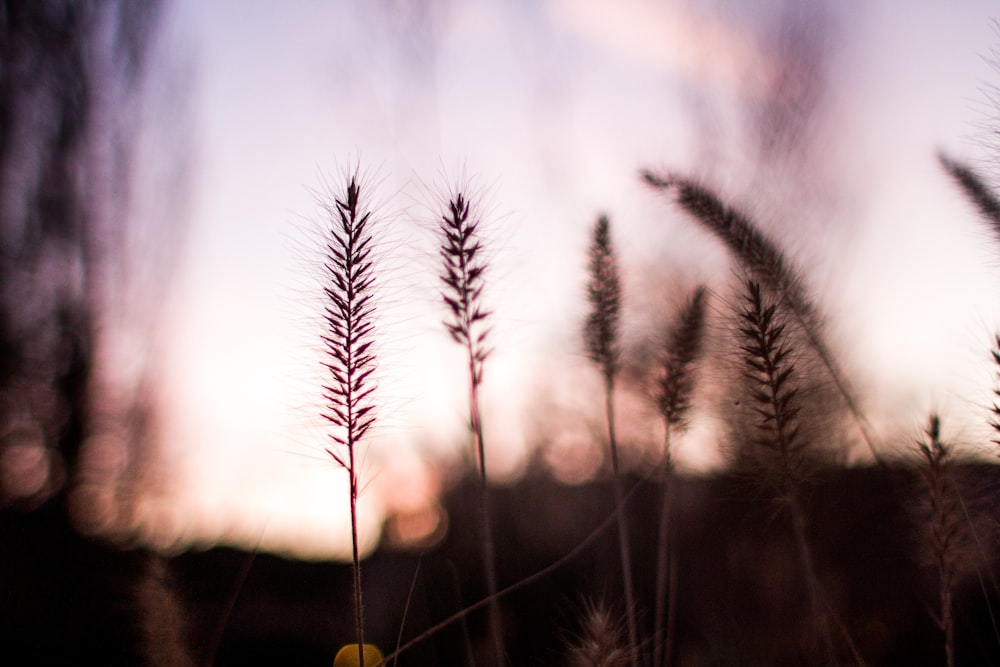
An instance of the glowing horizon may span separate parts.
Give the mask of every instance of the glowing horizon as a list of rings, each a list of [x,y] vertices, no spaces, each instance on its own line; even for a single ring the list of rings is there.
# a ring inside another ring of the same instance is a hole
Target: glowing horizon
[[[199,152],[189,246],[169,308],[161,459],[171,467],[163,496],[142,500],[143,528],[161,545],[227,542],[310,557],[347,554],[346,480],[325,457],[318,405],[314,281],[308,263],[310,221],[320,216],[312,190],[358,161],[376,184],[389,234],[382,372],[384,418],[368,454],[373,480],[363,512],[367,545],[374,546],[385,513],[432,509],[443,480],[432,464],[465,442],[461,359],[440,326],[433,239],[426,231],[429,198],[467,170],[479,189],[495,257],[489,295],[497,315],[497,351],[487,368],[486,409],[491,472],[500,480],[515,478],[528,461],[540,396],[570,416],[587,415],[589,374],[579,347],[587,230],[599,211],[610,213],[624,268],[629,321],[639,336],[648,324],[639,314],[674,298],[649,291],[650,267],[681,280],[725,283],[729,265],[724,250],[636,176],[640,167],[681,169],[703,177],[743,202],[773,165],[745,164],[747,138],[735,105],[764,96],[781,64],[758,38],[763,29],[693,8],[635,0],[617,5],[561,0],[531,8],[484,1],[458,7],[431,5],[425,17],[350,6],[299,6],[272,15],[262,6],[223,7],[181,2],[173,17],[173,40],[197,45],[196,119]],[[987,10],[917,15],[886,39],[897,4],[886,3],[833,32],[824,96],[802,172],[789,176],[789,190],[811,185],[807,197],[838,200],[835,209],[793,219],[778,187],[753,203],[793,257],[809,264],[807,279],[836,321],[831,333],[876,404],[872,416],[888,434],[933,403],[965,428],[991,383],[980,362],[998,314],[989,297],[998,277],[976,233],[976,217],[933,162],[937,147],[963,156],[977,116],[965,104],[988,73],[979,58],[998,41],[985,20]],[[706,417],[680,445],[681,462],[694,471],[718,464],[716,424]],[[576,466],[559,466],[559,454],[548,455],[556,476],[570,482],[586,479],[600,461],[584,453]],[[573,451],[587,440],[585,424],[576,423],[556,438],[553,452]],[[962,71],[928,69],[920,82],[905,78],[913,63],[956,63]],[[948,309],[948,322],[930,321],[921,311],[928,294]],[[928,47],[923,37],[948,31],[940,43]],[[408,493],[389,494],[412,474]],[[938,268],[931,276],[924,267],[932,256]],[[927,199],[909,196],[918,185]]]

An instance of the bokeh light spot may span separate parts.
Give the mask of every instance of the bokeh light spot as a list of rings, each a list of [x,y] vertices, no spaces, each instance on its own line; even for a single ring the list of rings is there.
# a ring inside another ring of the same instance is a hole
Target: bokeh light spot
[[[384,530],[384,538],[389,546],[402,549],[427,549],[437,545],[445,536],[447,532],[447,515],[443,508],[435,504],[411,511],[395,513],[387,518]]]
[[[0,486],[4,497],[11,499],[20,499],[32,497],[44,491],[50,479],[50,455],[42,441],[40,434],[36,437],[32,434],[27,432],[7,438],[12,441],[0,450]]]
[[[336,655],[334,660],[333,667],[358,667],[360,663],[357,644],[349,644],[341,648]],[[368,667],[374,666],[383,659],[383,654],[375,645],[365,643],[363,647],[364,664]]]

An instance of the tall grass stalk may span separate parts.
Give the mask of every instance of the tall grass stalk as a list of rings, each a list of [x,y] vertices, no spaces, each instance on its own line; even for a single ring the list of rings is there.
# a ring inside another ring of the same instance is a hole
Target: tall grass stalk
[[[936,415],[931,415],[926,432],[926,440],[917,443],[924,460],[922,475],[927,486],[930,511],[928,534],[929,547],[939,576],[939,614],[936,620],[944,635],[946,663],[948,667],[955,667],[954,644],[954,623],[952,599],[957,574],[956,543],[962,513],[951,470],[951,448],[940,439],[940,418]]]
[[[349,479],[355,618],[359,666],[364,667],[364,611],[358,538],[359,450],[362,442],[375,420],[373,396],[374,386],[372,375],[376,368],[376,358],[373,352],[374,312],[373,238],[370,229],[373,213],[363,205],[361,188],[355,175],[350,176],[345,190],[326,206],[327,220],[324,244],[325,299],[324,311],[325,333],[322,338],[325,352],[325,367],[330,375],[323,387],[324,409],[321,415],[329,422],[331,446],[327,451],[334,461],[347,471]]]
[[[482,296],[487,265],[483,255],[482,241],[478,231],[479,221],[470,212],[469,202],[463,194],[457,193],[448,203],[448,211],[439,219],[440,252],[443,268],[440,276],[445,286],[441,296],[449,311],[450,318],[444,323],[453,340],[465,348],[468,362],[469,420],[478,465],[481,541],[483,552],[483,564],[489,599],[489,618],[495,663],[499,667],[504,664],[503,632],[498,599],[494,540],[489,500],[485,444],[480,409],[479,392],[483,377],[484,364],[491,350],[486,344],[490,331],[488,323],[491,312],[484,308]]]
[[[685,178],[660,176],[645,170],[642,175],[645,181],[654,188],[676,191],[678,203],[700,223],[724,242],[747,270],[781,298],[786,308],[793,314],[824,365],[842,397],[875,461],[885,470],[887,465],[876,447],[874,434],[857,398],[836,363],[820,332],[819,318],[798,274],[791,268],[777,245],[763,234],[747,215],[724,204],[718,196],[706,187]]]
[[[823,639],[828,664],[835,664],[835,652],[813,558],[807,537],[807,523],[800,496],[800,487],[803,476],[804,453],[809,444],[809,439],[803,436],[797,416],[801,408],[801,392],[796,381],[794,360],[785,324],[782,320],[776,303],[769,303],[759,283],[749,278],[745,285],[739,317],[738,334],[745,367],[745,376],[757,419],[755,425],[757,435],[752,440],[761,457],[762,470],[777,493],[777,498],[790,518],[818,633]]]
[[[621,309],[621,287],[617,261],[610,235],[610,224],[607,216],[601,215],[594,226],[589,251],[589,278],[587,293],[591,309],[584,328],[584,340],[589,358],[599,367],[604,383],[605,406],[613,480],[613,484],[626,610],[630,654],[633,667],[637,667],[639,642],[631,564],[630,542],[627,528],[624,494],[614,416],[614,390],[620,351],[619,344]]]
[[[671,443],[671,432],[684,427],[694,385],[693,366],[700,352],[704,332],[705,316],[705,287],[698,287],[684,307],[667,335],[656,388],[656,403],[664,422],[663,482],[657,549],[654,620],[654,667],[671,664],[674,635],[676,592],[676,551],[672,534],[673,478],[673,463]]]

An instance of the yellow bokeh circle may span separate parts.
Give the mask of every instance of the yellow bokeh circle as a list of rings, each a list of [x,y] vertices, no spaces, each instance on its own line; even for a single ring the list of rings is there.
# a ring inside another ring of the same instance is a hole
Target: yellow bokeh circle
[[[334,660],[333,667],[359,667],[360,663],[358,653],[358,648],[357,644],[348,644],[341,648],[336,655]],[[383,654],[374,644],[363,644],[363,654],[365,667],[372,667],[383,659]]]

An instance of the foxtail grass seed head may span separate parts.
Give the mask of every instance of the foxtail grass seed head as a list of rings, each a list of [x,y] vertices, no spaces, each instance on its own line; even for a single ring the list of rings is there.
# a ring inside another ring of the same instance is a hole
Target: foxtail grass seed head
[[[799,275],[786,260],[778,245],[769,239],[753,222],[749,216],[734,208],[725,205],[717,195],[707,188],[688,179],[657,175],[650,171],[644,171],[641,176],[653,188],[676,191],[678,203],[707,229],[721,239],[749,273],[778,297],[784,307],[797,319],[810,343],[824,364],[858,427],[861,436],[878,464],[885,468],[885,463],[877,449],[874,434],[858,399],[840,370],[821,333],[822,323]]]
[[[618,266],[610,235],[610,224],[607,216],[601,214],[593,229],[589,253],[589,278],[587,294],[591,310],[585,325],[584,336],[587,353],[590,359],[601,367],[605,377],[611,377],[615,372],[619,354],[619,337],[621,302],[621,290]]]
[[[767,299],[759,283],[751,279],[745,284],[738,326],[739,344],[745,367],[744,375],[757,419],[755,424],[757,435],[751,440],[755,446],[776,456],[779,467],[778,475],[790,482],[794,480],[805,442],[800,433],[796,418],[800,408],[800,390],[796,383],[795,368],[785,324],[781,319],[777,304]]]
[[[364,639],[364,610],[357,519],[359,484],[358,447],[375,420],[373,393],[375,386],[372,376],[376,368],[373,340],[375,310],[374,301],[373,237],[370,228],[373,213],[363,205],[360,186],[355,175],[350,177],[345,191],[327,206],[328,222],[324,244],[325,302],[323,314],[326,330],[322,338],[326,355],[324,365],[329,373],[328,383],[323,386],[324,410],[321,415],[331,424],[330,438],[333,446],[326,450],[333,460],[348,472],[349,481],[355,612],[356,650],[353,655],[360,667],[364,667],[367,654]]]
[[[583,611],[584,621],[580,637],[568,648],[566,664],[570,667],[627,667],[630,663],[630,652],[625,637],[625,630],[622,621],[615,619],[610,609],[603,605],[593,604]]]
[[[961,521],[961,510],[958,503],[951,470],[952,460],[950,447],[941,439],[940,428],[940,418],[936,415],[931,415],[925,434],[926,438],[917,443],[925,464],[922,468],[922,475],[928,490],[931,514],[931,549],[943,572],[953,576],[955,568],[950,558]]]
[[[668,333],[658,380],[656,398],[660,413],[670,426],[677,427],[682,426],[690,405],[691,396],[694,386],[693,365],[700,352],[704,335],[706,290],[703,286],[699,286],[685,305],[677,320]]]
[[[958,577],[958,551],[959,534],[964,518],[964,513],[952,473],[951,448],[940,438],[940,418],[932,413],[925,433],[926,439],[917,443],[925,464],[921,470],[927,488],[930,513],[927,534],[927,545],[939,575],[939,613],[935,619],[944,635],[946,664],[951,667],[955,664],[954,620],[952,601]]]
[[[484,363],[490,352],[487,342],[490,332],[487,322],[492,313],[483,306],[484,276],[487,270],[487,264],[483,255],[482,241],[478,233],[479,221],[471,214],[469,202],[460,192],[448,202],[448,212],[439,220],[439,229],[442,242],[440,251],[443,267],[440,277],[446,287],[440,294],[450,313],[450,318],[444,322],[449,333],[456,342],[469,349],[474,369],[474,382],[481,383]]]
[[[749,216],[737,209],[726,205],[711,189],[694,181],[680,177],[656,175],[650,171],[644,171],[642,175],[645,181],[654,188],[675,191],[677,203],[708,230],[718,237],[753,275],[785,300],[789,308],[801,318],[811,319],[814,309],[802,286],[802,282],[798,276],[788,265],[780,248],[754,224]]]
[[[370,229],[372,212],[362,207],[361,190],[356,177],[351,177],[344,196],[336,198],[333,205],[328,207],[329,219],[325,249],[324,269],[326,278],[324,316],[326,331],[322,339],[326,356],[324,364],[329,373],[329,382],[322,387],[325,406],[323,417],[333,426],[329,436],[337,447],[352,450],[366,434],[375,421],[373,394],[375,385],[372,375],[376,369],[376,359],[373,349],[373,340],[375,309],[373,299],[374,281],[372,257],[373,239]],[[331,451],[331,456],[343,467],[353,467],[339,452]]]
[[[497,583],[492,523],[488,500],[486,452],[479,402],[479,386],[482,381],[484,364],[490,352],[486,344],[490,329],[485,325],[491,313],[482,304],[486,266],[478,233],[479,222],[470,211],[469,201],[459,192],[448,203],[448,211],[440,218],[439,229],[441,240],[440,255],[443,262],[441,278],[446,288],[440,293],[451,315],[444,323],[453,340],[466,348],[469,365],[469,422],[478,461],[480,514],[484,572],[490,601],[489,616],[495,664],[504,664],[502,619],[497,598]]]
[[[978,211],[991,226],[995,235],[1000,239],[1000,198],[984,179],[967,166],[951,158],[943,153],[938,153],[938,160],[944,169],[960,188],[965,196],[975,205]]]

